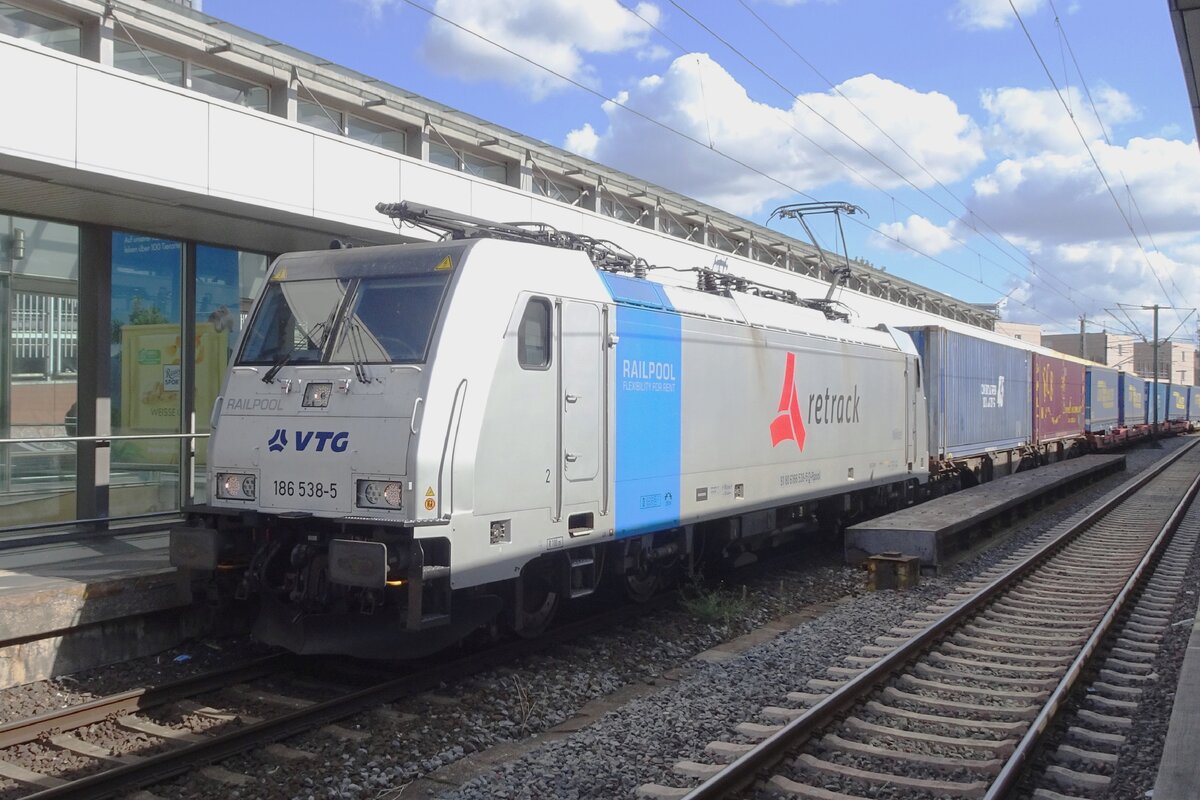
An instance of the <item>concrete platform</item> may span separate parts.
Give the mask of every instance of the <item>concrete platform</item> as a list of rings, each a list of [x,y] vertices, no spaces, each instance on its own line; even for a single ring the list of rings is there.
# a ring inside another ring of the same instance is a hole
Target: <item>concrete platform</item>
[[[1200,794],[1200,616],[1192,621],[1191,634],[1176,690],[1168,731],[1153,792],[1153,800],[1195,800]]]
[[[1033,497],[1049,499],[1082,482],[1090,481],[1125,468],[1125,457],[1121,455],[1088,455],[1018,473],[963,490],[846,528],[844,543],[847,563],[857,563],[871,555],[888,552],[897,552],[919,558],[923,567],[937,567],[949,553],[964,547],[972,536],[983,532],[990,523],[1007,520],[1007,516]]]
[[[166,532],[107,537],[88,541],[14,548],[0,551],[0,689],[152,653],[171,647],[199,631],[199,622],[192,610],[190,585],[182,573],[168,564]]]

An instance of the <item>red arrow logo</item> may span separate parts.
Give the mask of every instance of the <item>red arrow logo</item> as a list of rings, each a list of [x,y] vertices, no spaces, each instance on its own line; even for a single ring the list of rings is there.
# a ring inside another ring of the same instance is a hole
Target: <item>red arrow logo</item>
[[[770,426],[773,448],[786,440],[794,440],[801,451],[804,447],[806,432],[799,408],[798,395],[794,381],[795,363],[795,354],[789,352],[787,355],[782,393],[778,410],[779,414]]]

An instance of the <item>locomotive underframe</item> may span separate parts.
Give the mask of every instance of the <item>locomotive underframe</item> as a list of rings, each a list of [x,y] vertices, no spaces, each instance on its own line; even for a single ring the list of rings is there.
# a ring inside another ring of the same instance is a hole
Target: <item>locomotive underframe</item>
[[[894,509],[917,500],[918,482],[910,480],[631,537],[582,544],[536,556],[511,580],[456,590],[451,589],[452,545],[449,537],[416,535],[413,527],[294,514],[239,513],[208,507],[193,508],[185,525],[171,531],[171,562],[208,578],[198,587],[210,604],[223,609],[235,602],[257,603],[253,634],[262,641],[304,654],[335,652],[369,658],[413,658],[436,652],[482,627],[534,637],[546,629],[562,601],[592,595],[604,582],[615,583],[634,601],[644,601],[663,587],[715,565],[738,567],[755,562],[763,551],[821,533],[837,536],[846,525],[867,514]]]

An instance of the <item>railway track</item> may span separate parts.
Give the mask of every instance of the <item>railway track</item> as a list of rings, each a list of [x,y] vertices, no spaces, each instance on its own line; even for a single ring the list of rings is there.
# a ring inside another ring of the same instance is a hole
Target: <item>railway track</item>
[[[1136,709],[1139,683],[1152,679],[1151,663],[1198,531],[1190,521],[1171,552],[1167,551],[1200,485],[1200,450],[1192,444],[1042,536],[1037,542],[888,633],[822,678],[787,693],[784,704],[762,708],[760,719],[738,725],[733,738],[708,744],[705,761],[679,761],[673,771],[697,785],[686,787],[646,784],[638,792],[643,797],[703,800],[760,791],[808,800],[853,800],[857,798],[1001,798],[1015,786],[1043,734],[1053,722],[1094,657],[1105,654],[1089,699],[1068,730],[1070,740],[1055,753],[1041,778],[1055,789],[1033,789],[1043,797],[1091,797],[1103,791],[1125,728]]]
[[[385,678],[371,669],[356,678],[376,676],[366,687],[346,687],[346,675],[314,677],[304,660],[288,655],[274,656],[149,689],[138,689],[0,725],[0,780],[19,786],[17,790],[0,791],[0,797],[81,799],[114,797],[211,765],[231,756],[269,746],[297,734],[324,728],[333,736],[356,738],[363,734],[334,725],[337,721],[496,667],[656,611],[675,601],[671,595],[663,595],[642,606],[625,605],[557,626],[543,638],[531,641],[517,640],[421,666],[401,666]],[[149,756],[107,747],[74,733],[100,723],[153,744]],[[23,766],[21,747],[47,747],[69,756],[60,775]],[[198,728],[164,721],[163,717],[201,719]],[[270,681],[297,689],[272,690]],[[266,688],[255,682],[268,680]]]

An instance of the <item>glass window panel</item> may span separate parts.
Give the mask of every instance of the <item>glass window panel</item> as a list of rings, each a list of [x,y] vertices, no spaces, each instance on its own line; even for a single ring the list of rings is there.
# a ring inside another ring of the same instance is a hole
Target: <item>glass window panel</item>
[[[110,364],[112,431],[118,435],[181,433],[182,360],[188,349],[181,344],[181,298],[182,246],[180,242],[115,231],[112,237],[112,340]],[[111,449],[110,515],[119,516],[174,510],[179,507],[179,464],[180,442],[176,439],[115,440]]]
[[[118,39],[114,41],[114,67],[177,86],[183,86],[183,61],[170,57],[147,48],[143,45],[140,49],[132,43]]]
[[[322,359],[325,346],[349,286],[347,281],[338,278],[272,282],[252,320],[237,363],[267,366],[285,363],[314,363]]]
[[[636,224],[650,215],[648,214],[643,215],[643,209],[635,204],[627,204],[606,194],[601,197],[601,213],[619,220]]]
[[[3,223],[10,218],[0,215],[0,244],[4,245],[3,255],[11,255],[15,246],[24,250],[24,257],[12,261],[12,272],[18,275],[67,281],[74,285],[78,280],[79,258],[79,244],[78,229],[74,226],[59,223],[16,217],[11,218],[11,227]]]
[[[16,7],[9,3],[0,2],[0,33],[40,44],[49,48],[74,55],[80,55],[80,29],[72,24]]]
[[[198,244],[196,251],[195,321],[196,325],[194,348],[195,370],[195,433],[209,433],[212,409],[219,392],[232,352],[254,300],[266,278],[269,259],[264,255]],[[206,493],[207,438],[199,438],[196,443],[196,464],[192,494],[192,501],[204,501]]]
[[[465,152],[463,156],[463,170],[478,177],[501,183],[507,183],[507,168],[504,164],[491,161]]]
[[[331,358],[334,363],[357,361],[361,363],[407,363],[423,361],[450,273],[437,274],[384,278],[366,278],[361,281],[350,312],[346,316],[336,349]]]
[[[352,117],[347,117],[347,135],[353,139],[386,149],[401,153],[406,152],[406,135],[404,131],[390,129],[384,126]]]
[[[448,168],[456,170],[460,169],[460,164],[457,152],[451,148],[442,144],[430,142],[429,147],[429,162]]]
[[[534,298],[529,301],[518,328],[518,362],[521,367],[527,369],[544,369],[550,364],[551,342],[551,310],[549,302],[542,298]]]
[[[0,528],[74,519],[76,500],[76,444],[46,440],[77,434],[78,294],[79,235],[76,227],[32,219],[0,215],[0,438],[26,438],[21,444],[0,446]]]
[[[582,190],[572,184],[558,183],[544,177],[535,177],[533,181],[534,192],[566,204],[573,204],[579,200],[582,194]]]
[[[201,67],[193,67],[191,74],[191,88],[196,91],[232,103],[266,112],[269,106],[269,90],[264,86],[259,85]]]
[[[297,122],[331,133],[341,135],[341,113],[326,106],[324,108],[316,103],[305,101],[297,101]]]

